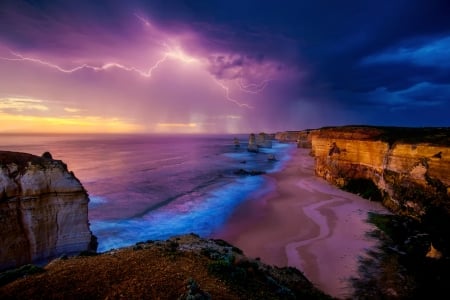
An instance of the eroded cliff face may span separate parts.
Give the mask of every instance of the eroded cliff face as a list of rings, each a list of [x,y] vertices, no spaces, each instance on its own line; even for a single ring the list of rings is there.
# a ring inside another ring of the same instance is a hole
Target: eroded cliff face
[[[54,160],[48,155],[41,157],[23,153],[0,151],[0,234],[1,238],[0,257],[0,269],[15,267],[28,263],[42,261],[65,254],[72,254],[84,251],[95,251],[96,246],[95,239],[89,228],[88,215],[88,194],[80,182],[62,161]]]
[[[434,138],[430,136],[421,137],[419,129],[414,137],[414,131],[402,136],[401,130],[396,131],[395,135],[386,133],[386,129],[347,127],[345,128],[328,128],[315,131],[312,136],[312,153],[315,157],[317,175],[340,187],[347,187],[355,184],[355,180],[365,179],[373,183],[379,191],[379,196],[385,205],[394,212],[408,215],[420,220],[426,215],[427,211],[437,208],[450,216],[450,149],[448,145],[449,129],[438,130],[434,133],[430,131],[425,134],[435,134]],[[368,197],[378,195],[374,193]]]
[[[311,144],[312,134],[315,130],[304,130],[302,131],[293,131],[277,132],[275,135],[275,139],[281,142],[294,142],[296,143],[298,148],[311,148]]]

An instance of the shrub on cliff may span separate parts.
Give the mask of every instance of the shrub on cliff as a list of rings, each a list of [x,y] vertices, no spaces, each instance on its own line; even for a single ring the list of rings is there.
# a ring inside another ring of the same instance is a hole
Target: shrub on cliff
[[[2,273],[0,273],[0,286],[4,285],[15,280],[29,275],[41,273],[45,271],[44,269],[35,265],[31,264],[27,264],[18,268],[9,270]]]
[[[381,193],[377,186],[371,181],[373,180],[362,178],[357,178],[353,179],[350,179],[346,185],[342,188],[345,190],[352,193],[358,194],[362,197],[366,199],[368,199],[372,201],[382,201],[383,198]]]
[[[356,291],[354,296],[359,299],[422,299],[429,298],[435,295],[445,295],[450,293],[450,261],[447,256],[440,259],[430,258],[426,256],[431,244],[435,244],[432,236],[428,233],[426,224],[405,216],[377,214],[371,213],[368,220],[379,228],[370,234],[380,239],[379,249],[369,252],[361,261],[359,272],[361,277],[352,281]]]

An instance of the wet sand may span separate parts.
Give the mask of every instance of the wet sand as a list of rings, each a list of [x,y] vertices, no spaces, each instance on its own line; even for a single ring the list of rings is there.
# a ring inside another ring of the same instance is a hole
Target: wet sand
[[[365,222],[369,211],[388,212],[378,203],[371,202],[356,195],[340,190],[314,175],[314,160],[309,154],[309,149],[294,149],[292,158],[283,170],[266,176],[272,191],[264,196],[257,195],[240,206],[222,229],[215,237],[225,239],[243,250],[246,255],[260,258],[266,263],[278,266],[292,266],[299,269],[318,287],[332,296],[343,299],[348,297],[352,291],[347,279],[356,276],[358,257],[363,256],[366,249],[374,246],[377,241],[364,235],[374,226]]]

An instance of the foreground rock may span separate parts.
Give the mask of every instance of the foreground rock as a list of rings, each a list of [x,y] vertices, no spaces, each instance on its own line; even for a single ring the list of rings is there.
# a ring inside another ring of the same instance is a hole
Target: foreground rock
[[[207,240],[191,234],[172,238],[166,241],[139,243],[132,247],[109,251],[100,255],[56,260],[47,265],[42,273],[31,275],[0,287],[0,299],[6,299],[332,299],[318,290],[305,278],[301,272],[293,268],[280,268],[268,266],[255,259],[249,259],[238,249],[221,240]]]
[[[88,217],[88,194],[80,182],[62,161],[52,159],[51,155],[47,153],[41,157],[29,154],[4,151],[0,151],[0,238],[1,242],[0,255],[0,270],[19,266],[29,263],[43,261],[65,254],[73,254],[85,251],[95,251],[96,246],[95,239],[89,228]]]

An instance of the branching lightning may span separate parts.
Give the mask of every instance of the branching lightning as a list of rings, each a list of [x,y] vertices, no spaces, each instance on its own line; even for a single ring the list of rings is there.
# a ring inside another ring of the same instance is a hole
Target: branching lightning
[[[246,84],[245,85],[244,80],[240,79],[238,82],[239,88],[244,92],[253,94],[257,94],[263,91],[266,87],[269,81],[270,83],[271,79],[267,79],[262,81],[259,83],[250,83]]]
[[[4,60],[13,61],[28,61],[34,63],[43,65],[57,70],[64,73],[73,73],[85,69],[90,69],[96,71],[105,71],[112,68],[116,68],[131,72],[135,72],[141,76],[148,78],[152,76],[152,72],[170,56],[176,58],[176,56],[172,55],[168,52],[164,54],[162,58],[157,61],[146,71],[144,71],[134,67],[128,67],[119,63],[113,62],[109,62],[104,64],[100,66],[95,66],[87,64],[83,64],[72,68],[64,68],[56,64],[42,60],[37,58],[27,57],[13,51],[9,51],[14,57],[10,58],[4,57],[0,57],[0,59]]]
[[[225,91],[225,93],[227,100],[233,103],[234,103],[240,107],[245,107],[250,109],[254,107],[244,103],[240,103],[239,101],[235,99],[230,96],[230,89],[224,84],[215,78],[212,79]]]
[[[155,62],[152,66],[145,70],[129,66],[116,62],[107,62],[101,65],[83,64],[69,68],[63,67],[59,65],[39,58],[29,57],[11,50],[9,50],[11,57],[0,57],[1,60],[12,61],[18,61],[29,62],[51,68],[64,73],[73,73],[84,70],[105,71],[112,69],[118,69],[135,73],[143,77],[148,78],[152,77],[153,72],[162,64],[169,59],[180,61],[187,64],[199,62],[199,59],[188,55],[179,47],[172,47],[166,42],[163,39],[159,44],[166,48],[166,51],[162,52],[162,57]],[[239,89],[244,92],[253,94],[257,94],[263,91],[270,80],[265,80],[259,83],[246,83],[241,78],[238,82]],[[242,103],[230,96],[230,87],[225,84],[213,76],[211,77],[219,87],[224,90],[226,99],[240,107],[244,107],[249,109],[254,108],[246,103]],[[134,15],[142,22],[144,26],[154,29],[151,23],[140,15],[136,14]]]

